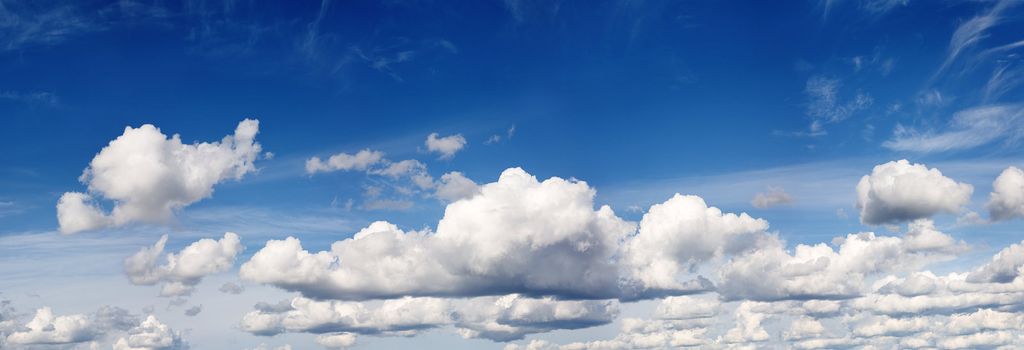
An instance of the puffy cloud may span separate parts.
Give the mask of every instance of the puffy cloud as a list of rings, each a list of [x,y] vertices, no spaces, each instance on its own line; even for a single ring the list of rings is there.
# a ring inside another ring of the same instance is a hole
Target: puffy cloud
[[[372,166],[382,162],[384,153],[368,149],[364,149],[354,154],[340,153],[330,156],[325,163],[318,157],[313,157],[308,159],[305,164],[305,169],[308,174],[314,174],[318,172],[345,171],[353,170],[364,171]]]
[[[809,298],[829,299],[857,297],[864,292],[865,283],[870,276],[896,270],[909,270],[923,265],[934,260],[946,258],[956,251],[953,239],[938,231],[927,220],[915,224],[914,229],[903,238],[879,236],[869,232],[848,235],[834,240],[838,250],[821,243],[813,246],[800,244],[795,247],[792,255],[786,251],[781,241],[775,241],[771,244],[735,258],[720,270],[721,280],[718,291],[725,299],[775,300]]]
[[[202,305],[197,305],[185,310],[184,313],[187,316],[195,316],[202,312]]]
[[[826,332],[825,327],[817,320],[810,317],[802,316],[791,321],[789,329],[784,333],[783,338],[787,340],[798,340],[821,336]]]
[[[994,220],[1004,220],[1021,217],[1024,217],[1024,171],[1016,167],[1011,166],[1002,171],[993,183],[993,190],[990,194],[990,198],[986,206],[989,211],[990,218]]]
[[[68,344],[84,342],[94,339],[99,333],[87,316],[82,314],[56,316],[48,306],[37,310],[32,320],[27,323],[22,331],[14,332],[7,336],[7,342],[19,345],[54,344]]]
[[[999,252],[993,257],[991,261],[972,272],[967,277],[967,281],[978,283],[988,282],[997,283],[1007,283],[1013,281],[1024,274],[1024,240],[1020,243],[1010,245]]]
[[[740,304],[735,311],[736,324],[734,328],[728,330],[719,340],[726,343],[736,343],[761,342],[771,339],[769,333],[763,328],[762,323],[768,316],[753,309],[758,305],[752,302],[747,301]]]
[[[675,296],[662,299],[658,306],[655,308],[654,316],[659,319],[680,320],[707,318],[713,317],[718,314],[721,306],[717,299],[699,298],[688,296]]]
[[[244,279],[301,292],[309,297],[348,299],[387,298],[406,296],[473,296],[521,293],[528,295],[558,295],[566,297],[613,298],[618,296],[618,268],[613,262],[620,241],[633,231],[633,225],[620,219],[607,206],[593,210],[594,191],[584,182],[552,178],[542,182],[520,169],[514,168],[504,171],[498,181],[481,186],[479,195],[449,204],[436,232],[420,231],[405,232],[386,222],[373,223],[348,239],[333,243],[330,250],[313,253],[303,250],[298,239],[272,240],[241,267],[240,274]]]
[[[333,300],[320,301],[299,297],[278,305],[261,305],[243,317],[241,328],[248,332],[260,335],[272,335],[286,332],[301,333],[329,333],[409,335],[421,330],[450,326],[455,327],[464,338],[483,338],[501,341],[520,339],[527,334],[539,333],[557,329],[573,329],[610,323],[617,314],[617,304],[611,301],[560,301],[549,298],[537,299],[513,295],[499,297],[486,297],[461,300],[425,297],[393,299],[370,305],[359,302],[345,302]]]
[[[691,271],[697,264],[725,254],[732,254],[751,249],[768,239],[765,232],[768,228],[768,221],[753,218],[746,214],[724,213],[717,208],[708,206],[701,197],[676,195],[663,203],[653,205],[641,220],[638,234],[625,244],[623,263],[630,271],[630,277],[640,285],[632,287],[638,290],[637,294],[694,292],[710,289],[710,282],[698,275],[695,283],[680,282],[677,276],[684,272]]]
[[[961,207],[969,202],[973,189],[972,185],[957,182],[943,175],[938,169],[928,168],[922,164],[912,164],[905,160],[898,160],[875,166],[871,174],[862,177],[856,188],[858,198],[857,205],[861,212],[861,221],[866,224],[894,224],[917,219],[927,218],[938,213],[957,213]]]
[[[853,334],[859,337],[898,336],[904,336],[919,332],[928,329],[931,324],[927,318],[923,317],[899,318],[893,318],[886,316],[878,316],[853,328]]]
[[[453,202],[465,198],[471,197],[479,193],[479,186],[473,181],[465,176],[460,172],[450,172],[441,176],[440,180],[435,193],[438,198],[447,202]]]
[[[439,133],[431,133],[424,142],[429,152],[439,153],[441,159],[451,159],[459,151],[464,148],[467,142],[465,138],[461,134],[457,134],[443,137],[439,137]]]
[[[170,253],[166,255],[163,265],[158,265],[160,257],[163,253],[168,236],[164,235],[151,247],[143,247],[140,251],[125,259],[123,263],[124,272],[132,283],[138,285],[153,285],[162,282],[161,296],[178,296],[190,294],[195,286],[207,275],[223,272],[229,269],[234,265],[237,255],[244,249],[237,234],[228,232],[219,240],[204,239],[194,242],[177,253]]]
[[[149,315],[146,319],[141,322],[138,326],[129,330],[127,335],[118,339],[113,345],[113,350],[174,350],[188,348],[182,339],[181,333],[173,330],[168,326],[160,321],[153,315]]]
[[[88,186],[89,192],[114,202],[113,210],[109,215],[102,212],[91,200],[91,195],[71,191],[62,196],[57,205],[57,214],[61,232],[66,234],[135,222],[164,223],[171,219],[175,211],[212,195],[214,185],[228,179],[241,179],[245,174],[255,171],[254,162],[261,152],[261,145],[255,141],[259,123],[255,120],[247,119],[239,123],[233,135],[226,136],[221,141],[190,144],[183,144],[178,134],[169,138],[153,125],[147,124],[138,128],[126,127],[124,133],[104,147],[92,160],[79,179]]]
[[[765,209],[777,206],[791,203],[793,198],[780,187],[769,187],[767,191],[756,194],[750,203],[756,208]]]
[[[350,333],[338,333],[340,334],[321,335],[317,336],[316,340],[318,344],[328,349],[345,349],[355,345],[357,339],[355,335]]]

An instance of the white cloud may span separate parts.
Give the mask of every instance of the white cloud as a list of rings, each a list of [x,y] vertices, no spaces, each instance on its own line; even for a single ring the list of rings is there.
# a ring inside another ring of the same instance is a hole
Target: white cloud
[[[638,283],[635,293],[640,294],[655,292],[693,292],[709,289],[711,284],[702,277],[696,276],[698,283],[679,282],[679,274],[692,270],[697,264],[722,255],[736,253],[756,247],[767,237],[768,221],[756,219],[744,213],[739,215],[723,212],[717,208],[708,206],[701,197],[676,195],[663,203],[652,205],[641,221],[638,234],[624,245],[623,263],[631,272],[629,277]]]
[[[85,342],[94,339],[98,334],[91,321],[86,315],[81,314],[56,316],[48,306],[37,310],[33,319],[24,325],[25,330],[14,332],[7,336],[7,342],[20,345],[53,344],[68,344]]]
[[[928,130],[923,131],[913,128],[898,125],[892,138],[884,142],[883,146],[893,150],[926,153],[951,151],[969,149],[988,144],[1003,139],[1009,143],[1020,139],[1024,134],[1024,105],[986,105],[963,110],[955,113],[945,130],[940,131]]]
[[[471,197],[479,193],[479,186],[473,181],[465,176],[460,172],[450,172],[441,176],[440,180],[435,193],[438,198],[447,202],[453,202],[462,199]]]
[[[239,237],[236,233],[226,232],[221,240],[204,239],[194,242],[177,253],[170,253],[166,255],[163,265],[158,265],[160,257],[163,253],[167,239],[167,235],[163,235],[152,247],[143,247],[140,251],[125,259],[123,265],[125,273],[133,284],[140,285],[153,285],[162,282],[161,296],[179,296],[191,294],[193,289],[205,276],[226,271],[232,267],[238,254],[244,250]]]
[[[857,205],[860,210],[861,222],[872,225],[885,224],[894,224],[917,219],[928,218],[939,213],[956,213],[969,202],[974,189],[971,185],[957,182],[943,175],[938,169],[928,168],[922,164],[911,164],[905,159],[886,163],[875,166],[871,174],[863,176],[857,185]]]
[[[171,350],[186,349],[187,346],[182,339],[181,333],[173,330],[168,326],[160,321],[153,315],[149,315],[146,319],[141,322],[138,326],[129,330],[127,336],[119,338],[113,345],[113,350]]]
[[[413,335],[419,331],[449,326],[455,327],[459,334],[467,338],[482,338],[500,341],[520,339],[527,334],[539,333],[557,329],[573,329],[610,323],[618,312],[617,303],[610,301],[560,301],[549,298],[538,299],[512,295],[500,297],[484,297],[468,299],[449,299],[425,297],[393,299],[371,304],[330,300],[320,301],[299,297],[277,305],[262,305],[244,316],[240,327],[245,331],[260,335],[272,335],[286,332],[297,333],[334,333],[380,335]]]
[[[177,133],[169,138],[153,125],[147,124],[138,128],[126,127],[124,133],[104,147],[92,160],[79,180],[88,185],[89,192],[114,202],[112,214],[105,214],[96,205],[89,203],[91,196],[71,191],[62,196],[57,206],[60,231],[66,234],[135,222],[165,223],[172,218],[174,212],[212,195],[215,184],[228,179],[239,179],[256,169],[253,163],[261,152],[261,145],[253,140],[258,132],[258,121],[247,119],[239,123],[233,135],[226,136],[219,142],[184,144]]]
[[[383,157],[383,152],[366,149],[363,149],[353,155],[345,153],[340,153],[330,156],[326,162],[322,161],[319,157],[313,157],[308,159],[305,164],[305,169],[308,174],[314,174],[318,172],[345,171],[353,170],[364,171],[382,161]]]
[[[976,270],[967,275],[967,280],[971,282],[980,283],[988,282],[995,283],[1008,283],[1013,281],[1023,275],[1022,268],[1024,268],[1024,242],[1013,244],[1005,248],[996,254],[990,262],[980,267]]]
[[[793,202],[791,197],[782,187],[768,187],[767,192],[757,193],[750,203],[756,208],[765,209]]]
[[[804,92],[808,99],[808,103],[806,107],[806,114],[813,120],[807,135],[816,136],[825,134],[824,127],[829,124],[837,123],[849,118],[858,112],[869,107],[874,102],[869,94],[858,92],[851,101],[842,102],[839,96],[839,90],[842,83],[837,79],[820,76],[815,76],[807,80]]]
[[[428,151],[438,153],[440,154],[440,159],[452,159],[456,153],[465,147],[467,141],[461,134],[457,134],[443,137],[439,137],[439,133],[431,133],[427,138],[425,142]]]
[[[989,211],[989,215],[992,220],[1006,220],[1020,217],[1024,217],[1024,171],[1014,166],[1010,166],[1000,173],[1000,174],[993,183],[993,190],[990,194],[990,198],[986,206]]]
[[[341,333],[337,334],[326,334],[317,336],[316,342],[327,349],[345,349],[355,345],[357,339],[355,335],[350,333]]]
[[[780,241],[735,258],[720,270],[721,280],[718,291],[726,299],[776,300],[810,298],[815,299],[855,298],[865,292],[866,283],[872,275],[898,270],[906,271],[918,268],[929,262],[946,258],[957,251],[954,240],[935,230],[930,223],[919,223],[916,229],[903,238],[877,236],[870,232],[847,235],[834,240],[839,250],[835,250],[823,243],[811,245],[798,244],[790,255]],[[928,238],[918,238],[926,234]]]
[[[521,293],[529,295],[558,295],[570,297],[617,297],[617,268],[611,260],[615,254],[620,240],[633,231],[633,225],[620,219],[607,206],[594,211],[593,198],[595,193],[586,183],[553,178],[541,182],[521,169],[514,168],[504,171],[497,182],[481,186],[479,195],[449,204],[435,232],[403,231],[386,222],[377,222],[358,232],[353,238],[333,243],[330,251],[311,253],[303,250],[298,239],[272,240],[241,267],[240,274],[244,279],[301,292],[306,296],[348,299],[399,297],[404,296],[465,296]]]

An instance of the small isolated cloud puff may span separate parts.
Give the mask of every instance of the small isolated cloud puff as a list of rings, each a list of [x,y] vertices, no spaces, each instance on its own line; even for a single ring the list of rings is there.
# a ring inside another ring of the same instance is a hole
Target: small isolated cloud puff
[[[347,333],[341,333],[337,334],[330,334],[318,335],[316,338],[316,342],[327,349],[335,350],[346,349],[355,345],[357,339],[355,334]]]
[[[305,169],[308,174],[314,174],[318,172],[345,171],[353,170],[360,171],[364,171],[382,161],[383,157],[383,152],[366,149],[363,149],[353,155],[345,153],[340,153],[330,156],[326,162],[322,161],[319,157],[313,157],[307,160],[305,164]]]
[[[119,338],[113,345],[113,350],[171,350],[188,349],[182,338],[181,332],[175,331],[165,324],[161,322],[153,315],[149,315],[146,319],[141,322],[138,326],[130,329],[126,337]]]
[[[202,239],[191,244],[177,253],[167,253],[164,265],[157,265],[158,261],[162,254],[168,237],[164,235],[151,247],[143,247],[140,251],[125,259],[123,263],[124,272],[132,283],[138,285],[153,285],[159,283],[163,283],[160,293],[161,296],[181,296],[191,294],[193,289],[205,276],[226,271],[234,265],[236,256],[245,249],[241,244],[239,236],[235,233],[227,232],[221,240]]]
[[[479,186],[473,181],[465,176],[460,172],[450,172],[441,176],[440,181],[437,186],[435,194],[439,199],[448,202],[453,202],[462,199],[471,197],[479,193]]]
[[[89,193],[69,192],[62,196],[57,205],[57,215],[61,233],[67,234],[136,222],[164,223],[171,219],[175,211],[212,195],[214,185],[226,179],[240,179],[246,174],[256,170],[254,163],[261,151],[261,145],[254,141],[259,125],[257,120],[246,119],[239,123],[233,135],[226,136],[219,142],[184,144],[177,133],[169,138],[153,125],[147,124],[138,128],[126,127],[124,133],[104,147],[92,160],[79,180],[88,185]],[[107,215],[93,202],[90,193],[114,201],[114,209]]]
[[[793,198],[781,187],[771,186],[766,192],[758,193],[750,202],[755,208],[764,209],[791,203]]]
[[[974,189],[970,184],[959,183],[943,175],[938,169],[928,168],[922,164],[912,164],[904,159],[875,166],[871,174],[863,176],[856,187],[857,195],[857,205],[860,210],[861,222],[869,225],[894,224],[930,217],[939,213],[955,213],[960,211],[963,206],[969,202]]]
[[[1024,217],[1024,171],[1014,166],[1011,166],[1002,171],[993,183],[993,189],[986,207],[992,220],[1006,220],[1016,218]]]
[[[424,142],[428,151],[438,153],[440,154],[440,159],[451,159],[459,151],[464,148],[467,143],[466,139],[461,134],[457,134],[443,137],[439,137],[439,133],[431,133]]]

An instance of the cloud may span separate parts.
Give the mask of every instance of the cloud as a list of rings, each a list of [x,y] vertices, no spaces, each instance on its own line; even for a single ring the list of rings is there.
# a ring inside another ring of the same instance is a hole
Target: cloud
[[[308,174],[314,174],[318,172],[345,171],[355,170],[360,171],[364,171],[382,161],[383,157],[383,152],[364,149],[353,155],[345,153],[340,153],[330,156],[325,163],[318,157],[313,157],[307,160],[305,164],[305,169]]]
[[[440,199],[447,202],[453,202],[462,199],[471,197],[479,193],[479,186],[473,181],[465,176],[460,172],[450,172],[441,176],[440,181],[434,194]]]
[[[723,212],[717,208],[709,207],[700,197],[676,195],[663,203],[652,205],[641,221],[638,234],[624,244],[623,265],[630,270],[629,278],[637,285],[631,287],[637,295],[653,293],[693,293],[710,289],[710,282],[700,276],[691,276],[692,280],[685,282],[678,281],[680,275],[693,270],[699,263],[728,254],[732,254],[755,248],[766,236],[768,221],[753,218],[744,213],[739,215]]]
[[[755,208],[764,209],[786,204],[791,203],[793,198],[781,187],[771,186],[766,192],[758,193],[750,202]]]
[[[1014,142],[1024,135],[1024,105],[1005,104],[980,106],[956,112],[944,131],[923,131],[898,125],[892,138],[883,143],[884,147],[894,150],[927,153],[953,151],[970,149],[989,144],[1002,139],[1009,143]]]
[[[22,102],[31,105],[41,105],[53,107],[59,105],[59,100],[56,94],[45,91],[26,92],[10,91],[0,91],[0,99]]]
[[[938,169],[928,168],[922,164],[911,164],[905,159],[886,163],[875,166],[870,175],[863,176],[856,187],[861,222],[869,225],[894,224],[929,217],[939,213],[957,213],[969,202],[973,189],[972,185],[957,182],[943,175]]]
[[[127,336],[119,338],[113,345],[113,350],[169,350],[188,349],[187,345],[182,339],[182,333],[173,330],[165,324],[161,322],[153,315],[149,315],[146,319],[141,322],[138,326],[129,330]]]
[[[428,151],[440,154],[440,159],[452,159],[456,153],[465,147],[467,141],[461,134],[457,134],[443,137],[438,137],[439,133],[431,133],[427,138],[425,142]]]
[[[339,334],[321,335],[317,336],[316,341],[318,344],[328,349],[345,349],[355,345],[357,339],[354,334],[346,333],[341,333]]]
[[[12,333],[6,338],[8,343],[21,345],[52,344],[50,345],[79,343],[91,340],[98,336],[97,331],[93,326],[91,320],[85,315],[80,314],[60,316],[55,316],[49,306],[37,310],[34,318],[25,325],[25,330]]]
[[[500,297],[484,297],[465,300],[436,298],[405,298],[386,300],[374,306],[358,302],[347,302],[332,300],[319,301],[300,297],[272,306],[260,306],[243,317],[241,328],[248,332],[259,335],[273,335],[287,332],[324,334],[328,333],[376,335],[413,335],[420,331],[450,326],[465,338],[480,338],[503,341],[520,339],[526,335],[558,329],[573,329],[610,323],[618,313],[617,304],[611,301],[560,301],[549,298],[537,299],[513,295]]]
[[[138,128],[126,127],[122,135],[112,141],[95,156],[79,179],[88,186],[90,194],[101,196],[114,202],[112,213],[108,215],[92,202],[89,194],[70,192],[63,194],[57,206],[57,214],[61,232],[67,234],[136,222],[165,223],[173,217],[174,212],[212,195],[215,184],[228,179],[241,179],[245,174],[255,171],[254,162],[260,153],[261,145],[253,140],[258,132],[259,121],[247,119],[239,123],[233,135],[226,136],[219,142],[183,144],[178,134],[168,138],[157,128],[149,123]]]
[[[721,280],[717,291],[725,300],[761,300],[765,301],[795,299],[841,299],[857,297],[865,293],[866,285],[872,276],[897,270],[908,270],[920,267],[930,262],[946,259],[962,249],[952,238],[934,229],[931,222],[924,221],[911,226],[911,230],[903,238],[879,236],[869,232],[848,235],[834,240],[837,250],[823,243],[812,245],[797,244],[792,253],[787,252],[784,245],[779,241],[735,258],[719,270]]]
[[[1001,172],[992,185],[993,189],[986,207],[989,211],[989,215],[992,220],[1007,220],[1015,218],[1024,217],[1024,171],[1014,166],[1010,166]]]
[[[807,136],[818,136],[827,133],[824,129],[826,125],[840,122],[849,118],[855,114],[873,104],[873,98],[869,95],[858,91],[852,100],[843,102],[838,94],[842,83],[837,79],[820,76],[815,76],[807,80],[804,92],[808,100],[806,108],[806,113],[812,120]]]
[[[239,284],[232,282],[225,282],[218,290],[223,293],[236,295],[241,294],[245,290],[243,286]]]
[[[159,283],[163,283],[160,293],[161,296],[177,296],[190,295],[194,288],[205,276],[226,271],[232,267],[238,254],[244,250],[238,235],[227,231],[220,240],[204,239],[194,242],[177,253],[170,253],[166,255],[164,264],[157,265],[162,254],[167,240],[167,235],[163,235],[152,247],[144,247],[138,252],[124,260],[123,264],[124,272],[132,283],[138,285],[153,285]]]
[[[996,254],[992,259],[992,261],[980,267],[966,276],[967,282],[982,283],[1008,283],[1013,281],[1022,275],[1022,268],[1024,265],[1024,242],[1017,244],[1013,244],[1005,248]]]
[[[970,48],[976,45],[984,39],[988,37],[987,33],[989,29],[997,25],[1003,20],[1002,16],[1002,12],[1008,8],[1016,5],[1016,1],[1012,0],[998,0],[988,11],[960,24],[954,32],[950,40],[946,58],[941,66],[934,76],[939,76],[948,69],[959,56]]]
[[[187,316],[191,316],[189,317],[195,316],[202,312],[202,307],[201,305],[197,305],[185,310],[184,313]]]

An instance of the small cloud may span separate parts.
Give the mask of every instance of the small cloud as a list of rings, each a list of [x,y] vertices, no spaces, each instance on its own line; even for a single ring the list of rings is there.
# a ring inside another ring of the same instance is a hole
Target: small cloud
[[[227,282],[222,285],[218,290],[223,293],[236,295],[240,294],[244,291],[244,287],[242,285],[232,282]]]
[[[467,143],[466,139],[461,134],[457,134],[443,137],[439,137],[439,134],[435,132],[430,134],[425,141],[428,151],[440,154],[440,159],[449,159],[453,158],[455,154],[465,147]]]
[[[44,106],[55,107],[59,105],[59,100],[57,96],[51,92],[41,91],[29,92],[7,91],[0,91],[0,99],[18,102],[30,105],[31,106]]]
[[[193,317],[201,313],[202,309],[202,305],[197,305],[185,310],[184,313],[186,316]]]
[[[770,186],[766,192],[756,194],[750,203],[755,207],[761,209],[765,209],[791,203],[792,199],[790,195],[784,191],[783,187]]]

